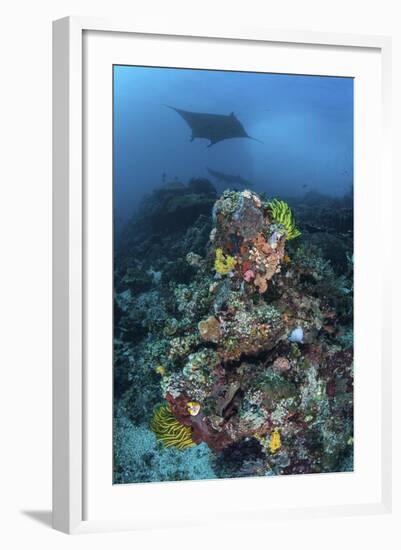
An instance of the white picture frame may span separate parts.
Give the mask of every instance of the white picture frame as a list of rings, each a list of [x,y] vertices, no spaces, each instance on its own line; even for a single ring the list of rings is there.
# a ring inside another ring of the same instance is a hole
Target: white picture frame
[[[377,165],[381,194],[391,198],[390,148],[389,143],[391,72],[391,41],[388,37],[365,36],[256,29],[201,29],[176,26],[145,28],[136,23],[107,21],[84,17],[69,17],[54,22],[53,37],[53,309],[53,527],[67,533],[151,527],[155,524],[146,503],[150,498],[160,525],[189,525],[214,519],[188,513],[174,521],[168,516],[161,522],[155,501],[167,499],[175,492],[186,498],[190,483],[201,499],[225,490],[228,495],[239,482],[244,495],[252,495],[260,480],[227,480],[216,482],[186,482],[182,484],[148,484],[129,497],[138,507],[137,513],[118,513],[109,517],[101,508],[95,517],[88,517],[87,508],[92,482],[87,479],[99,475],[85,458],[91,425],[87,402],[88,386],[94,380],[88,375],[87,348],[88,330],[86,300],[88,281],[85,274],[90,258],[91,239],[87,237],[88,225],[88,201],[92,199],[85,189],[87,144],[85,140],[85,73],[83,62],[87,57],[85,34],[108,36],[109,45],[117,38],[147,37],[147,42],[165,37],[207,44],[219,41],[229,48],[231,44],[274,44],[306,49],[321,47],[341,50],[344,54],[361,51],[374,52],[381,69],[379,79],[381,105],[377,120],[381,155]],[[359,502],[358,497],[317,505],[312,502],[299,503],[292,507],[278,506],[269,508],[270,517],[308,517],[312,515],[339,515],[389,512],[391,508],[391,372],[389,312],[391,299],[389,273],[382,270],[375,280],[380,295],[376,297],[380,314],[371,332],[379,335],[371,361],[380,360],[372,367],[377,385],[377,428],[374,438],[378,450],[376,468],[378,482],[373,499],[368,495]],[[266,509],[256,501],[251,510],[241,511],[241,519],[266,520]],[[382,203],[375,217],[381,230],[391,234],[391,221],[385,213],[385,207]],[[226,521],[239,520],[233,504]],[[382,244],[383,254],[390,256],[390,241]],[[374,199],[372,195],[366,202],[367,208]],[[96,498],[106,498],[106,493],[99,493]],[[107,192],[101,200],[107,201]],[[105,481],[99,479],[99,486]]]

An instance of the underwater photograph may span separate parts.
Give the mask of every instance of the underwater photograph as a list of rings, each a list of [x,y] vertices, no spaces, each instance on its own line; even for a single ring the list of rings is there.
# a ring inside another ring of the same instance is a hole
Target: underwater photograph
[[[113,74],[113,484],[119,484],[342,472],[353,472],[353,201],[354,83],[352,78],[178,68],[114,65]]]

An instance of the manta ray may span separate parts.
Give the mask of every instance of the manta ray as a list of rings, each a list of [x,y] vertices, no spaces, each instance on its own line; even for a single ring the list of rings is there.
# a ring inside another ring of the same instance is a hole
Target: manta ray
[[[229,184],[237,184],[248,187],[252,186],[251,182],[243,178],[239,175],[233,175],[217,171],[207,167],[207,169],[210,175],[214,177],[219,181]]]
[[[178,113],[185,121],[189,126],[192,132],[190,140],[193,141],[196,137],[210,140],[209,147],[223,140],[234,138],[246,138],[261,142],[255,138],[248,135],[243,126],[233,112],[227,115],[193,112],[180,109],[167,105],[165,105]]]

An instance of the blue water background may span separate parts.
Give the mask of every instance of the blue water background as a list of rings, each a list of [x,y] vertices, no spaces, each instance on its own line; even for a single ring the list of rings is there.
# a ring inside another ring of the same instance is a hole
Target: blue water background
[[[353,186],[353,79],[349,78],[161,68],[126,66],[115,66],[113,74],[114,100],[114,210],[116,225],[123,224],[135,210],[142,196],[166,182],[176,179],[185,183],[192,177],[207,177],[216,183],[207,172],[207,168],[231,174],[238,174],[251,181],[256,192],[264,191],[270,196],[300,196],[312,190],[332,196],[344,196]],[[239,138],[226,140],[208,148],[208,141],[200,138],[190,142],[191,131],[185,121],[166,105],[192,111],[225,114],[235,113],[249,135],[264,143]]]

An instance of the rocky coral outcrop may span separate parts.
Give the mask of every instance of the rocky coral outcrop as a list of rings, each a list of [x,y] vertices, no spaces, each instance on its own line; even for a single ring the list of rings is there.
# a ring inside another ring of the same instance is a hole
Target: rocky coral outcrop
[[[161,190],[147,214],[152,233],[148,238],[149,247],[138,244],[130,251],[127,269],[122,271],[116,299],[118,343],[116,361],[122,381],[118,388],[125,396],[131,416],[136,419],[144,412],[143,403],[163,403],[180,425],[190,429],[193,443],[205,445],[214,453],[214,469],[218,476],[270,475],[348,470],[352,461],[352,405],[353,401],[352,346],[352,285],[349,277],[338,276],[315,245],[289,242],[288,236],[298,235],[288,204],[282,207],[291,223],[291,231],[273,219],[270,204],[252,191],[226,191],[217,199],[207,180],[197,179],[185,186],[176,184]],[[162,223],[166,234],[155,238],[159,230],[152,221],[159,216],[163,202]],[[147,401],[139,389],[147,383],[154,393]],[[137,351],[129,353],[129,341]],[[130,379],[137,385],[130,389]]]
[[[285,442],[299,433],[303,416],[301,394],[305,386],[313,393],[315,402],[333,395],[335,384],[328,382],[328,390],[324,381],[311,385],[309,371],[304,381],[308,367],[319,378],[328,359],[327,352],[320,349],[319,363],[311,362],[305,346],[316,341],[324,325],[327,313],[319,298],[305,294],[305,286],[296,274],[298,265],[284,262],[286,235],[269,217],[269,209],[255,193],[245,192],[225,192],[213,208],[214,225],[209,246],[209,290],[212,297],[207,315],[197,323],[201,346],[213,346],[213,361],[205,357],[201,365],[191,354],[182,371],[167,376],[163,383],[165,397],[180,422],[192,427],[194,442],[205,442],[217,453],[252,436],[257,437],[268,458],[271,469],[289,471],[289,456]],[[188,412],[187,403],[195,399],[200,405],[200,412],[194,419]],[[317,279],[320,275],[320,264],[315,267]],[[296,339],[292,336],[299,331],[303,338]],[[203,267],[206,278],[207,264]]]

